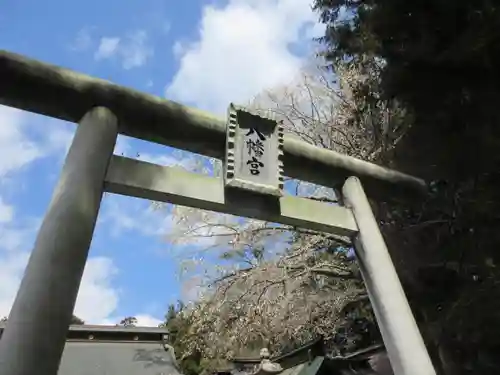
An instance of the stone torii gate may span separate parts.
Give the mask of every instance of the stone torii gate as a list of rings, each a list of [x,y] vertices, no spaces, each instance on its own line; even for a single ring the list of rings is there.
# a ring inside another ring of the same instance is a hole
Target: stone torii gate
[[[107,192],[188,206],[312,229],[352,237],[357,258],[394,372],[398,375],[434,375],[435,372],[364,190],[372,197],[399,194],[426,194],[426,183],[420,179],[331,151],[315,147],[283,133],[283,129],[276,121],[249,113],[242,108],[231,106],[227,121],[178,104],[5,51],[0,51],[0,104],[6,105],[76,123],[78,126],[47,212],[44,218],[0,343],[0,375],[56,375],[75,303],[103,193]],[[118,133],[225,160],[225,176],[220,179],[113,155]],[[283,175],[335,188],[342,198],[345,206],[335,206],[326,203],[282,194]]]

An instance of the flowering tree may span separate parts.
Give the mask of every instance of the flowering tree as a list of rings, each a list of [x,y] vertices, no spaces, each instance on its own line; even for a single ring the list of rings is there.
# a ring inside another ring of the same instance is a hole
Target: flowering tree
[[[173,208],[174,225],[168,240],[192,252],[189,261],[183,263],[184,275],[193,287],[193,279],[200,293],[194,295],[194,302],[182,312],[190,322],[190,328],[181,338],[184,355],[201,352],[204,358],[222,358],[253,353],[265,345],[277,353],[302,344],[319,335],[325,337],[333,350],[354,348],[379,337],[359,273],[349,250],[351,246],[349,239],[308,230],[177,206]],[[260,94],[249,104],[255,111],[272,111],[278,119],[283,121],[288,133],[312,144],[364,159],[382,161],[404,134],[407,125],[396,102],[383,101],[374,97],[360,100],[356,91],[367,79],[352,65],[340,67],[335,77],[317,68],[306,68],[292,83]],[[288,193],[337,204],[336,195],[333,189],[293,180],[287,180],[284,187]],[[205,173],[220,174],[220,165],[211,159],[205,166]]]

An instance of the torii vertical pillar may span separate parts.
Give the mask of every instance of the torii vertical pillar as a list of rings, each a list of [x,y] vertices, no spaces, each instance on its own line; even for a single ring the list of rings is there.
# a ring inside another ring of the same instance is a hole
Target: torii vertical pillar
[[[395,375],[435,375],[436,373],[413,315],[380,230],[360,181],[357,177],[349,177],[345,183],[343,189],[343,196],[346,206],[351,209],[355,218],[359,231],[354,241],[356,255],[360,268],[393,370]]]
[[[103,193],[105,176],[118,134],[117,118],[106,108],[98,107],[88,111],[79,124],[47,212],[44,218],[0,343],[0,375],[53,375],[57,374],[87,257]]]

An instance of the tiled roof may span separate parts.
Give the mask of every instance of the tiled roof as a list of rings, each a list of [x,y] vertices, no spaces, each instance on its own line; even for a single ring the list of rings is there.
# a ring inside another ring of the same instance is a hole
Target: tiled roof
[[[132,375],[180,375],[174,352],[170,346],[164,344],[164,337],[169,331],[160,328],[138,327],[90,326],[71,326],[68,332],[68,336],[58,375],[94,375],[109,374]],[[0,335],[3,330],[5,324],[0,324]]]

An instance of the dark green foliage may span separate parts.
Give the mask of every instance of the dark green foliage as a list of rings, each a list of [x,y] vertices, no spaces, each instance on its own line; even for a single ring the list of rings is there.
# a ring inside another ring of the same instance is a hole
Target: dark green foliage
[[[339,326],[331,342],[326,342],[331,352],[337,355],[343,355],[367,348],[372,345],[382,343],[381,337],[369,300],[367,296],[361,296],[358,300],[348,303],[344,308],[341,315],[342,322]]]
[[[321,11],[322,18],[328,25],[327,33],[322,40],[327,47],[326,56],[334,66],[347,56],[354,62],[373,66],[374,56],[383,59],[385,64],[381,71],[383,94],[387,97],[397,96],[401,100],[405,101],[418,117],[418,125],[436,125],[456,131],[460,127],[470,125],[476,128],[483,126],[484,121],[492,120],[492,110],[499,99],[497,87],[498,77],[497,67],[500,62],[500,46],[498,29],[500,25],[500,6],[497,1],[412,1],[390,0],[359,1],[337,0],[316,0],[316,9]],[[334,22],[338,16],[340,7],[347,7],[351,22]]]
[[[173,346],[177,357],[177,360],[181,368],[184,375],[200,375],[203,369],[201,363],[201,355],[197,352],[188,356],[184,356],[185,350],[182,340],[184,336],[189,334],[190,321],[188,316],[182,313],[185,307],[182,301],[180,301],[176,304],[170,304],[165,317],[165,322],[161,325],[169,330],[169,344]]]
[[[335,0],[316,0],[315,5],[328,27],[322,42],[330,65],[334,70],[339,64],[355,64],[372,73],[371,80],[360,85],[356,94],[361,98],[379,95],[384,98],[395,98],[406,107],[413,125],[391,157],[391,166],[433,181],[433,194],[428,201],[414,207],[381,205],[381,218],[388,221],[385,233],[401,272],[408,281],[413,306],[435,358],[439,358],[438,370],[448,373],[478,374],[497,373],[500,369],[497,332],[500,328],[500,290],[494,286],[500,282],[499,261],[500,162],[500,112],[497,108],[500,101],[500,91],[498,67],[500,63],[500,1],[473,1],[455,0],[425,1],[384,0],[360,1]],[[347,7],[348,22],[338,22],[340,7]]]
[[[83,320],[74,315],[72,317],[71,324],[74,325],[83,325],[86,323]]]
[[[134,317],[127,317],[123,319],[122,319],[118,325],[120,325],[126,327],[135,327],[137,324],[137,319]]]

